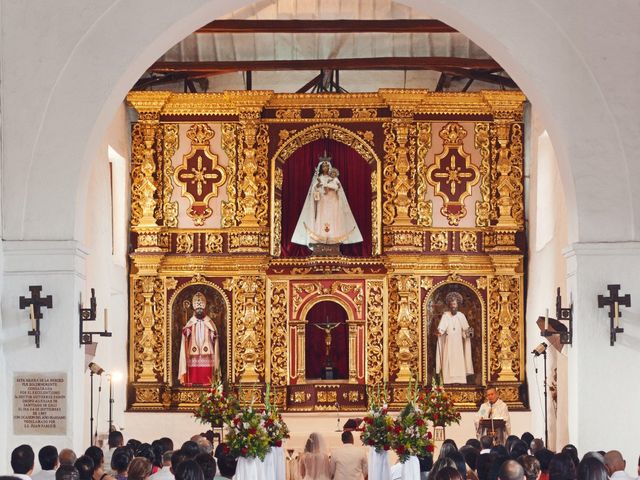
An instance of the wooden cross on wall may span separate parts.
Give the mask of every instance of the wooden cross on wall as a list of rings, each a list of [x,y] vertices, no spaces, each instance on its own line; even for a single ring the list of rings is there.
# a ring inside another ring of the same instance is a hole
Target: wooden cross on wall
[[[623,333],[624,329],[619,326],[619,319],[622,315],[618,308],[621,306],[630,307],[631,305],[630,295],[628,294],[621,297],[618,294],[620,287],[620,284],[608,285],[606,286],[610,293],[609,298],[602,295],[598,295],[598,307],[602,308],[609,305],[610,331],[610,345],[613,346],[616,340],[617,333]]]
[[[24,309],[33,307],[33,320],[36,325],[32,325],[32,329],[27,333],[31,336],[35,336],[36,347],[40,349],[40,321],[43,317],[41,311],[41,307],[52,308],[52,296],[48,294],[45,298],[40,296],[42,289],[42,285],[38,285],[34,286],[28,286],[31,293],[31,297],[27,298],[23,296],[19,296],[19,308]]]

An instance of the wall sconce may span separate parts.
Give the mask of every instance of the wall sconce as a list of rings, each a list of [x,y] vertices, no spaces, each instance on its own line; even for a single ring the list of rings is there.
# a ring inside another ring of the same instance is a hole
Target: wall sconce
[[[34,336],[35,338],[36,347],[40,349],[40,321],[43,317],[41,311],[41,307],[52,308],[52,296],[41,297],[39,293],[43,290],[41,285],[37,285],[35,286],[28,286],[32,296],[29,298],[22,296],[19,297],[19,308],[22,309],[29,307],[31,324],[32,328],[28,333],[29,336]]]
[[[96,321],[96,315],[97,303],[95,295],[95,291],[92,287],[91,291],[90,308],[82,308],[82,303],[80,303],[79,312],[80,321],[79,322],[79,336],[80,346],[94,343],[92,339],[94,334],[103,337],[111,337],[113,333],[108,331],[108,324],[107,309],[104,310],[104,331],[84,331],[84,321]]]
[[[613,346],[617,338],[617,333],[623,333],[624,329],[620,325],[620,318],[622,314],[619,308],[620,306],[631,307],[631,298],[628,293],[621,298],[618,294],[621,287],[618,283],[606,286],[610,293],[609,298],[602,295],[598,295],[598,307],[603,308],[609,305],[610,331],[610,346]]]
[[[547,309],[545,317],[538,317],[537,323],[541,331],[541,336],[545,337],[549,337],[550,342],[560,351],[563,345],[567,344],[572,345],[573,303],[567,308],[562,308],[562,300],[559,287],[558,286],[556,300],[556,318],[550,318]],[[552,337],[558,334],[559,343]],[[569,322],[566,327],[560,320]]]

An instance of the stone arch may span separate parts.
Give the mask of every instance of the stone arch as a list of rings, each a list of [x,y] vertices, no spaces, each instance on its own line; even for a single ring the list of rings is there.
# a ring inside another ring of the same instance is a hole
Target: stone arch
[[[78,34],[58,70],[50,73],[57,78],[48,93],[46,103],[32,108],[35,118],[16,120],[15,130],[37,125],[25,161],[12,160],[2,173],[13,180],[4,184],[3,218],[5,239],[81,239],[85,215],[84,204],[89,167],[98,150],[107,125],[130,88],[149,65],[171,46],[205,23],[250,3],[246,0],[194,0],[187,2],[170,2],[159,10],[152,0],[122,0],[97,13]],[[473,5],[442,0],[403,0],[405,4],[446,22],[467,35],[501,63],[537,107],[558,154],[569,214],[569,236],[571,241],[585,241],[633,239],[635,235],[634,215],[627,160],[618,133],[618,126],[594,76],[582,54],[588,50],[588,44],[580,51],[553,18],[552,6],[546,8],[531,0],[519,1],[516,14],[502,2],[492,0]],[[101,53],[99,74],[93,67],[97,50]],[[558,65],[571,74],[555,75]],[[601,169],[602,158],[607,158],[607,169]],[[112,31],[117,24],[118,36]]]

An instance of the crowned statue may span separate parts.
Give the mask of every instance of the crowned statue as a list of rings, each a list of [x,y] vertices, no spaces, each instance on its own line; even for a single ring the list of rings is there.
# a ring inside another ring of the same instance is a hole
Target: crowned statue
[[[354,217],[339,179],[339,171],[331,165],[330,159],[325,153],[314,174],[299,218],[291,240],[295,244],[308,246],[312,251],[316,245],[335,245],[357,243],[362,242],[363,238]]]
[[[218,341],[218,332],[214,323],[206,313],[207,300],[203,293],[197,291],[192,299],[193,314],[182,330],[178,373],[180,383],[184,385],[209,385],[220,369],[220,357]]]

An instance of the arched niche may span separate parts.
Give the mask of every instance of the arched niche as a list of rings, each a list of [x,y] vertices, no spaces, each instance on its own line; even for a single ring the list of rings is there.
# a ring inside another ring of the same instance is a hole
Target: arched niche
[[[322,371],[326,357],[326,325],[320,324],[337,324],[331,331],[330,361],[335,373],[334,379],[340,379],[345,380],[349,378],[349,356],[353,354],[349,350],[349,339],[348,312],[341,304],[333,300],[325,300],[317,302],[310,307],[306,314],[305,341],[305,376],[307,382],[324,378]]]
[[[274,180],[271,185],[271,255],[276,256],[286,256],[293,257],[310,255],[310,251],[304,246],[289,245],[289,241],[297,222],[312,179],[313,169],[318,163],[318,156],[326,150],[333,158],[331,163],[340,170],[340,179],[361,232],[366,239],[362,244],[344,245],[341,248],[344,254],[355,256],[379,256],[381,241],[381,194],[379,186],[381,175],[381,161],[369,144],[357,134],[346,128],[334,124],[320,123],[309,127],[290,137],[276,152],[271,160],[272,176]],[[355,171],[349,172],[350,167]]]
[[[459,282],[447,282],[432,289],[425,302],[424,313],[424,341],[425,349],[424,356],[426,364],[426,377],[429,383],[436,373],[436,358],[438,337],[436,333],[443,313],[448,309],[444,298],[451,292],[456,292],[462,296],[462,304],[458,306],[458,310],[464,314],[469,325],[473,330],[473,335],[471,339],[471,356],[474,371],[473,375],[467,376],[467,385],[482,385],[485,371],[485,349],[484,345],[486,318],[485,304],[477,290],[470,285]]]

